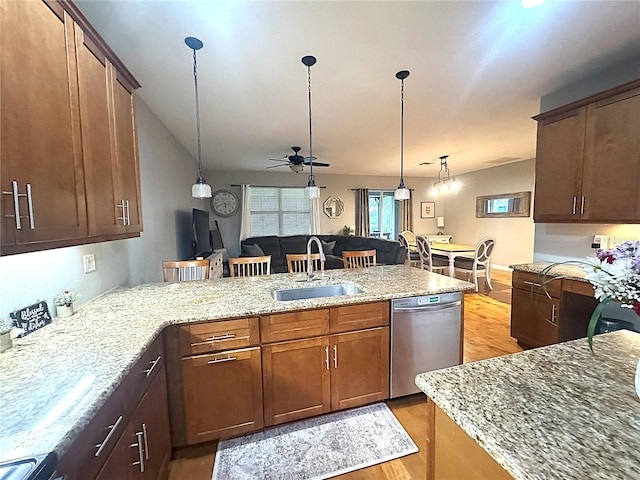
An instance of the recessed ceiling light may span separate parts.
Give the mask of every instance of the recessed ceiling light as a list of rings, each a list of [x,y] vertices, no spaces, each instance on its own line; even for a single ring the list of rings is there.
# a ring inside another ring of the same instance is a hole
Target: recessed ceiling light
[[[538,6],[546,2],[548,0],[521,0],[521,6],[524,8],[533,8]]]

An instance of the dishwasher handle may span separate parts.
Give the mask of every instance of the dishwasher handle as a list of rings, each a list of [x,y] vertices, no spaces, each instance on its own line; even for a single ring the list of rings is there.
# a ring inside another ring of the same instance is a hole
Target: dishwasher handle
[[[428,305],[413,307],[402,307],[394,306],[392,310],[395,312],[409,312],[432,311],[436,311],[448,309],[457,307],[461,305],[461,300],[456,302],[444,303],[445,304]]]

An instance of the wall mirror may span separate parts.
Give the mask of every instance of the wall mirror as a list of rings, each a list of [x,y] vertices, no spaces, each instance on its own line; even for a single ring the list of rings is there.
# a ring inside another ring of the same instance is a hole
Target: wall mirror
[[[330,218],[337,218],[343,213],[344,209],[344,204],[340,198],[334,196],[330,196],[324,201],[323,205],[324,213]]]
[[[480,196],[476,197],[476,218],[494,218],[517,217],[527,217],[530,215],[531,191],[521,192],[501,194],[496,195]]]

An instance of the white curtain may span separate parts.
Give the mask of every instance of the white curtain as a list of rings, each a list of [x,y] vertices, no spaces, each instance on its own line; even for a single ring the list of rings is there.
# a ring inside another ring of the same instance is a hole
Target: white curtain
[[[245,184],[241,184],[242,196],[242,205],[240,237],[240,241],[241,241],[251,236],[250,208],[249,189],[251,185]]]
[[[412,199],[411,197],[408,199],[400,202],[400,231],[404,231],[408,230],[413,232],[413,210]]]
[[[310,235],[317,235],[321,233],[320,222],[320,198],[314,198],[310,200]]]

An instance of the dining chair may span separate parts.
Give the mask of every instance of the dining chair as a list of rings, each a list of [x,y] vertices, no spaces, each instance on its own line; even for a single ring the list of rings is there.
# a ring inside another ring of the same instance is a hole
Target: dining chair
[[[306,272],[307,268],[307,254],[286,254],[286,258],[288,270],[289,273],[299,273]],[[323,271],[325,262],[321,258],[320,253],[311,254],[310,258],[311,258],[313,269],[315,271]]]
[[[421,262],[420,268],[445,275],[449,267],[449,263],[446,257],[432,254],[430,243],[426,237],[419,235],[416,237],[417,247]]]
[[[417,250],[412,248],[409,243],[407,236],[403,233],[398,233],[398,239],[399,243],[406,249],[407,253],[405,263],[411,266],[414,266],[420,268],[421,266],[421,259],[420,254]]]
[[[491,257],[496,241],[494,237],[484,237],[477,243],[473,258],[465,257],[457,257],[454,261],[454,271],[464,273],[467,277],[472,276],[475,287],[475,291],[478,292],[478,277],[485,277],[486,283],[490,290],[493,290],[490,279],[491,271]]]
[[[399,237],[403,235],[406,239],[410,248],[415,251],[417,251],[417,245],[416,236],[412,231],[406,230],[399,233]]]
[[[266,256],[246,257],[237,257],[229,259],[229,269],[231,277],[245,277],[266,275],[270,275],[271,259],[271,255]]]
[[[376,266],[376,250],[356,251],[343,251],[342,256],[344,268],[359,268]]]
[[[210,262],[207,258],[203,260],[173,261],[162,261],[163,275],[163,282],[177,282],[184,281],[205,280],[209,279]]]

